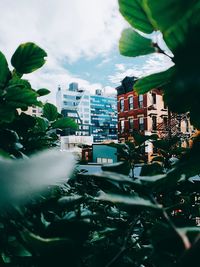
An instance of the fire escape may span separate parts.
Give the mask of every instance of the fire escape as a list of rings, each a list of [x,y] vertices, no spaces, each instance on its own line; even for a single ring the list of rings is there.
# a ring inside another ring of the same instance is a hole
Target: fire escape
[[[185,133],[182,133],[181,128],[181,122],[186,121],[188,121],[188,117],[187,114],[179,114],[168,112],[168,117],[163,118],[163,122],[157,124],[157,132],[159,137],[162,138],[169,138],[177,136],[178,137],[184,137]]]

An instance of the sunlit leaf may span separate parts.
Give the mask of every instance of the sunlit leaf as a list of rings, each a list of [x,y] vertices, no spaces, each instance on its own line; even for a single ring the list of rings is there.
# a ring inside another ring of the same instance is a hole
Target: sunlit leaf
[[[124,17],[130,24],[133,27],[141,31],[146,33],[150,33],[153,32],[154,29],[151,23],[148,18],[144,9],[143,2],[142,0],[119,0],[119,9],[121,13]]]
[[[171,67],[171,68],[165,71],[158,73],[152,74],[143,78],[142,78],[135,82],[134,89],[138,94],[143,94],[155,88],[162,88],[162,86],[169,82],[174,74],[175,70],[175,67]]]
[[[125,29],[122,33],[119,43],[119,49],[121,54],[125,56],[132,57],[133,57],[150,54],[155,52],[156,51],[154,47],[151,39],[148,39],[142,36],[138,33],[135,31],[131,29]]]
[[[21,74],[30,73],[36,70],[44,65],[45,61],[45,59],[44,59],[47,55],[45,51],[34,43],[28,42],[30,43],[25,43],[20,45],[16,50],[11,59],[11,62],[13,66],[16,70],[18,72]]]

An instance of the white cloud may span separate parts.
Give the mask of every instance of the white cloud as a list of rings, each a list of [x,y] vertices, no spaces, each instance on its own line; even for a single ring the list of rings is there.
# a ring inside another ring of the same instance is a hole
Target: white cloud
[[[125,69],[126,69],[124,64],[115,64],[115,68],[119,71],[125,71]]]
[[[140,78],[147,75],[154,73],[163,71],[167,69],[173,65],[173,64],[172,60],[168,57],[164,55],[160,54],[154,54],[152,55],[147,57],[146,61],[142,64],[138,65],[133,65],[133,67],[125,68],[125,65],[121,64],[116,64],[115,66],[116,70],[115,74],[109,76],[108,79],[114,84],[119,84],[121,80],[127,76],[134,76]]]
[[[108,58],[104,58],[96,67],[99,67],[97,68],[101,67],[107,63],[111,61],[111,58],[107,57]]]
[[[79,81],[81,86],[102,87],[100,84],[95,85],[90,83],[85,80],[75,77],[62,67],[63,62],[67,60],[70,64],[84,57],[89,59],[100,55],[105,58],[117,43],[120,36],[121,31],[125,24],[125,22],[118,11],[118,7],[117,0],[61,0],[50,0],[46,1],[34,0],[20,0],[16,1],[10,0],[0,0],[1,17],[0,32],[0,49],[9,59],[19,44],[29,41],[35,42],[48,52],[47,64],[40,70],[28,76],[35,87],[46,87],[52,90],[51,100],[53,100],[55,93],[55,89],[59,83],[65,85],[70,81]],[[106,63],[106,58],[103,63]]]

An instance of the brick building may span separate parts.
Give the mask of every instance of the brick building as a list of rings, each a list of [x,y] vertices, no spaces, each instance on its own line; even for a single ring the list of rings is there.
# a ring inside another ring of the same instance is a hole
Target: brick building
[[[118,138],[119,142],[129,141],[133,140],[133,131],[137,130],[146,135],[157,134],[161,138],[170,138],[174,136],[180,137],[180,141],[182,146],[188,146],[188,141],[193,132],[193,128],[190,124],[189,115],[187,114],[173,114],[169,112],[166,106],[163,101],[162,92],[160,89],[153,89],[149,92],[143,95],[138,95],[134,90],[134,85],[137,79],[134,77],[126,77],[121,81],[121,85],[116,88],[117,92],[118,123]],[[153,145],[148,141],[145,148],[145,152],[149,155],[153,155]]]
[[[168,112],[166,108],[162,99],[162,94],[160,90],[156,89],[143,95],[138,95],[134,90],[135,77],[125,77],[122,81],[120,86],[116,88],[117,92],[118,112],[118,137],[119,141],[126,141],[132,139],[132,133],[134,129],[138,130],[146,135],[157,133],[157,128],[160,123],[167,123]]]

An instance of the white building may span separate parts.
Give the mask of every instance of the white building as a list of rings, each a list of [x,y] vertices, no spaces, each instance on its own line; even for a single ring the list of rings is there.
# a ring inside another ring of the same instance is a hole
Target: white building
[[[57,103],[58,111],[62,113],[64,116],[72,118],[76,121],[79,126],[79,129],[75,132],[66,133],[66,135],[71,135],[73,134],[79,136],[86,136],[90,135],[91,118],[90,109],[91,111],[90,104],[90,94],[87,90],[80,88],[78,88],[78,84],[76,83],[72,83],[69,85],[69,89],[65,90],[61,89],[61,87],[59,87],[57,92],[56,99]]]

